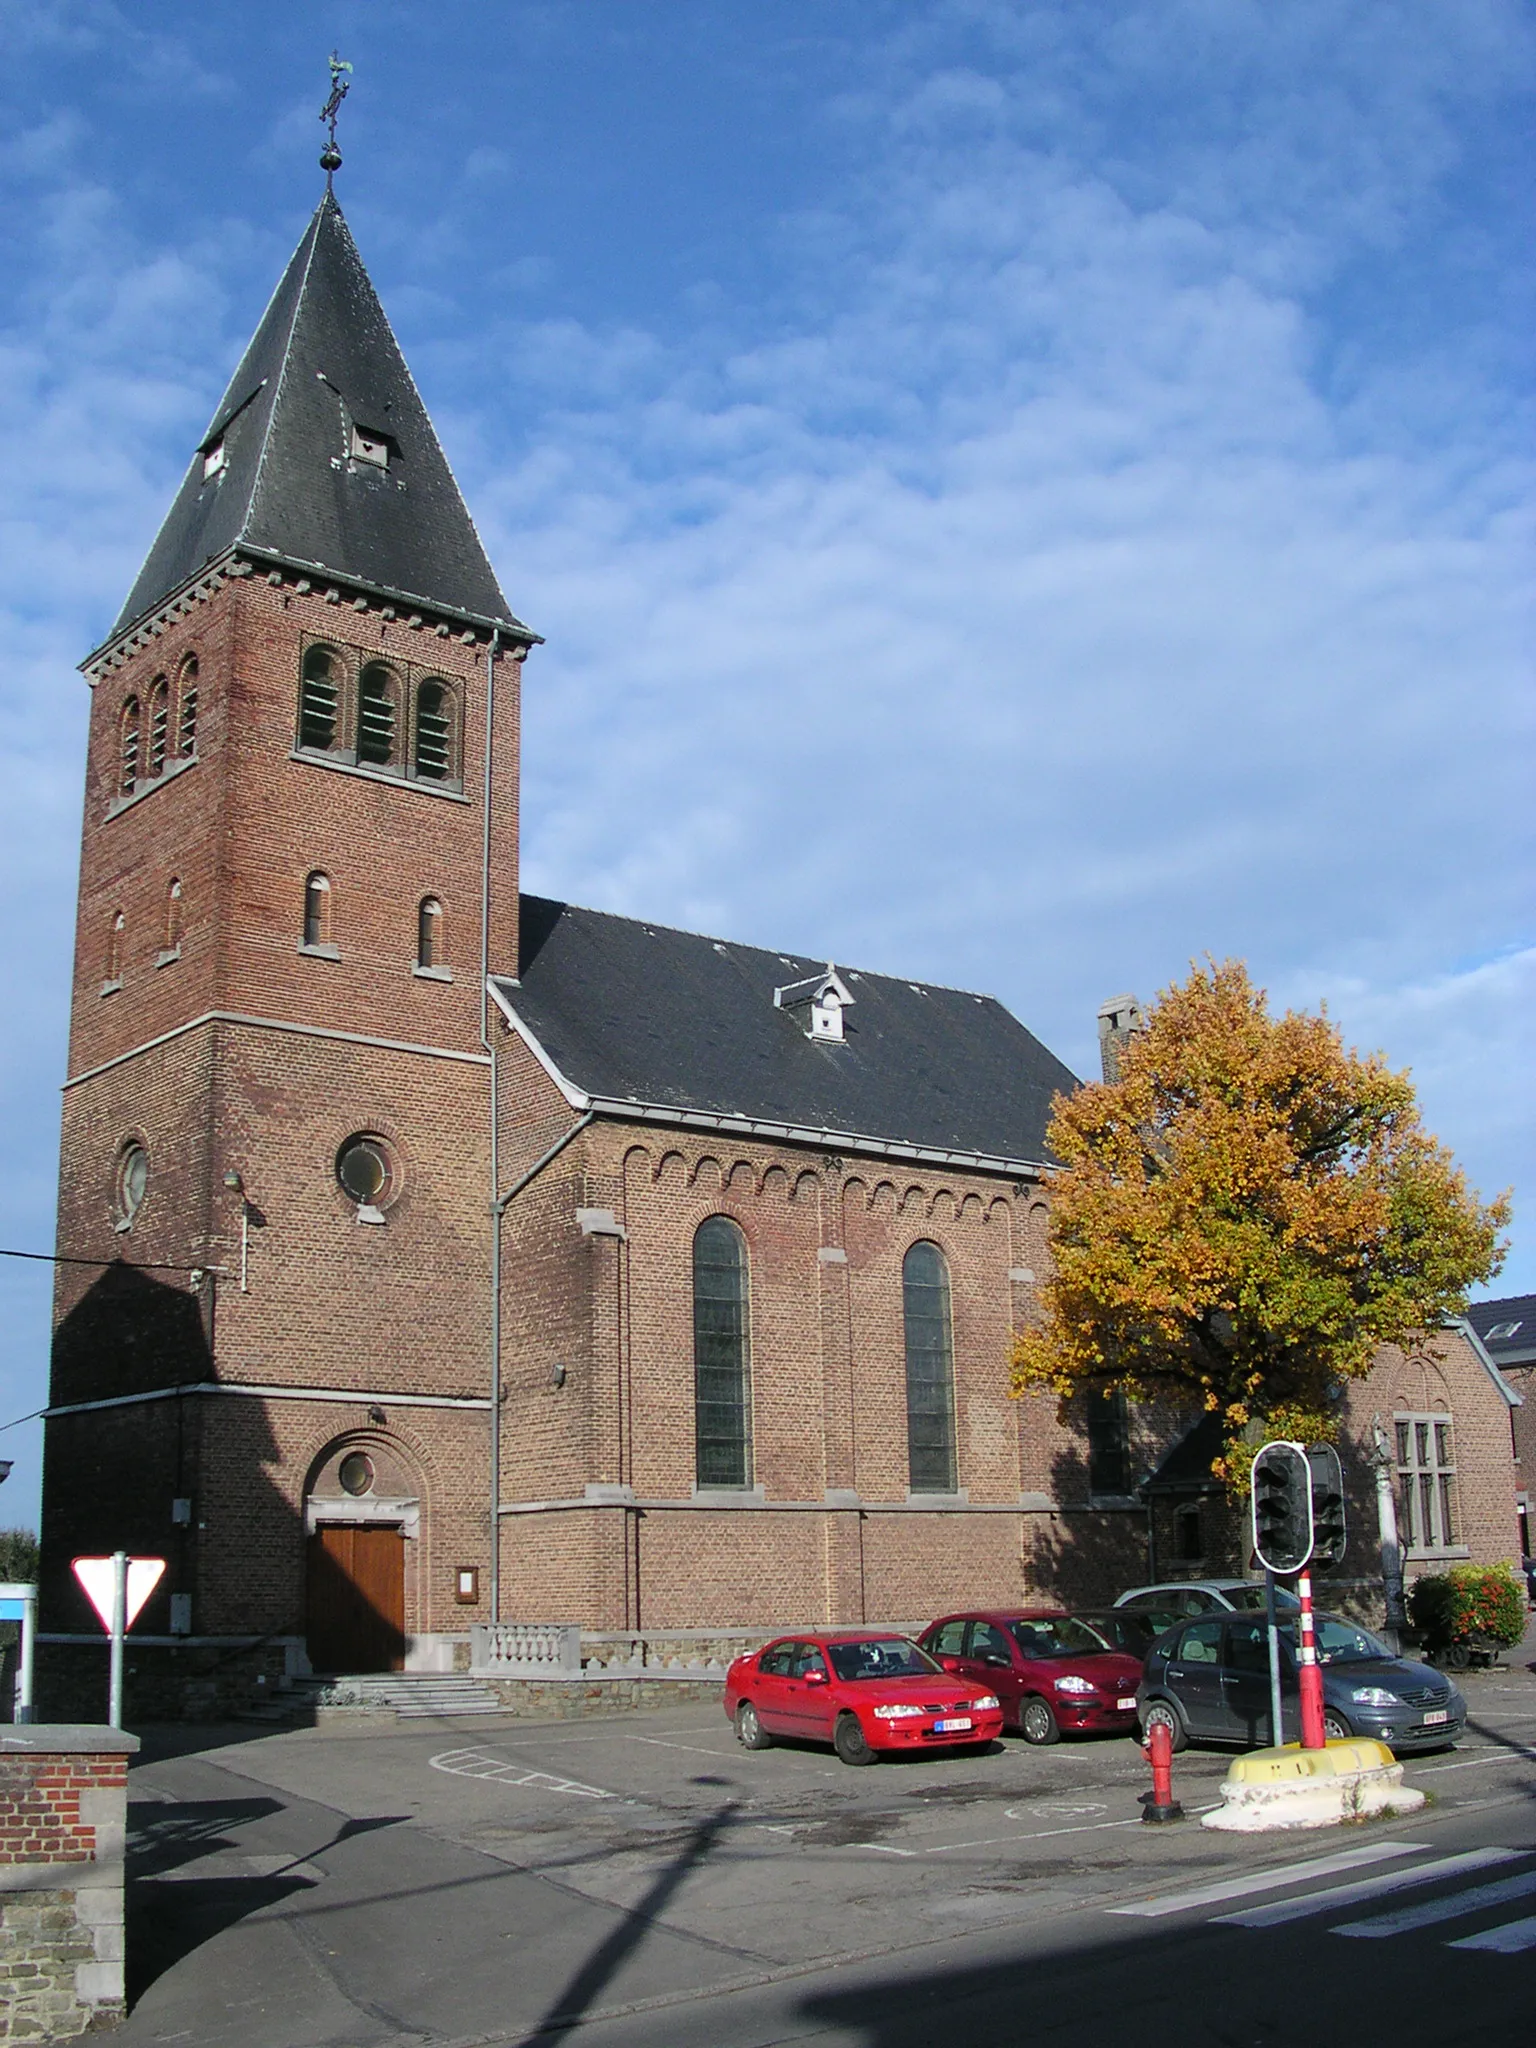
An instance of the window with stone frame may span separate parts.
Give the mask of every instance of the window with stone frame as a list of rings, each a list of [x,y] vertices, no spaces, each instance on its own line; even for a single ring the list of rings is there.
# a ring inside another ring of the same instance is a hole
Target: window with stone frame
[[[429,896],[422,899],[418,909],[416,964],[419,970],[440,972],[443,967],[443,916],[441,903],[437,898]]]
[[[298,739],[299,749],[320,752],[337,752],[345,745],[342,691],[344,675],[340,654],[334,648],[318,642],[306,649],[301,663]]]
[[[356,738],[356,756],[358,764],[383,769],[399,770],[400,681],[394,670],[385,662],[373,661],[364,665],[359,678]]]
[[[329,877],[321,871],[313,871],[306,878],[304,896],[302,945],[305,950],[316,951],[329,948],[332,943],[332,909],[333,891]]]
[[[696,1438],[696,1482],[699,1488],[745,1489],[752,1485],[752,1440],[748,1247],[737,1223],[719,1214],[702,1221],[694,1236],[692,1266]]]
[[[439,676],[422,679],[416,687],[412,765],[416,779],[457,786],[462,781],[459,702],[458,692]]]
[[[1449,1413],[1396,1413],[1394,1417],[1398,1487],[1399,1536],[1408,1551],[1430,1551],[1454,1548],[1459,1541],[1453,1423]]]
[[[903,1303],[910,1491],[914,1493],[953,1493],[957,1486],[955,1414],[950,1283],[945,1255],[936,1244],[922,1239],[910,1247],[903,1262]]]

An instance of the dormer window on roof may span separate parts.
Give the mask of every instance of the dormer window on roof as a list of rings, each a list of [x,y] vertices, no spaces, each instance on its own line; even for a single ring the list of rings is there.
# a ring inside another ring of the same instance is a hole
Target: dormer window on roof
[[[208,481],[218,475],[227,465],[227,455],[225,441],[221,438],[209,446],[203,449],[203,481]]]
[[[385,469],[390,466],[392,448],[389,435],[355,423],[351,424],[349,453],[352,459]]]
[[[775,988],[774,1004],[795,1016],[806,1036],[815,1040],[841,1042],[844,1037],[843,1010],[855,1000],[830,961],[824,973]]]

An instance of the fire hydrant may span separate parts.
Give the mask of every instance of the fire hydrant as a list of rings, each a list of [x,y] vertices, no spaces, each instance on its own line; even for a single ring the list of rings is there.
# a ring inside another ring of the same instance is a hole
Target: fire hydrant
[[[1152,1792],[1140,1794],[1143,1822],[1155,1824],[1183,1819],[1183,1808],[1173,1797],[1171,1780],[1172,1732],[1165,1715],[1157,1715],[1148,1725],[1143,1751],[1151,1763],[1153,1778]]]

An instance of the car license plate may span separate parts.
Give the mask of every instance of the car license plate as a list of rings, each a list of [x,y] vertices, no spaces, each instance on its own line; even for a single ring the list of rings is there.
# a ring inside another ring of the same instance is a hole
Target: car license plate
[[[1446,1723],[1450,1717],[1447,1709],[1428,1711],[1423,1716],[1423,1725],[1428,1726]]]
[[[971,1730],[973,1724],[972,1719],[968,1717],[940,1719],[934,1723],[935,1732],[958,1732]]]
[[[1121,1711],[1134,1711],[1136,1704],[1134,1696],[1118,1698],[1116,1703],[1117,1709]]]

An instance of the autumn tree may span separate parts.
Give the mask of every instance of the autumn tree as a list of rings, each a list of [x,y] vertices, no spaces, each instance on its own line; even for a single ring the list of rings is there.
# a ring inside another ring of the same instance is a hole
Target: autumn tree
[[[1222,1414],[1227,1472],[1262,1427],[1289,1434],[1336,1411],[1339,1384],[1368,1373],[1378,1347],[1464,1312],[1467,1289],[1499,1270],[1508,1200],[1482,1205],[1444,1148],[1422,1127],[1409,1077],[1347,1050],[1326,1014],[1272,1016],[1241,962],[1205,967],[1165,993],[1120,1053],[1118,1079],[1056,1098],[1048,1142],[1060,1166],[1050,1175],[1053,1272],[1038,1289],[1038,1320],[1014,1341],[1012,1390],[1123,1391],[1134,1400],[1161,1399]]]

